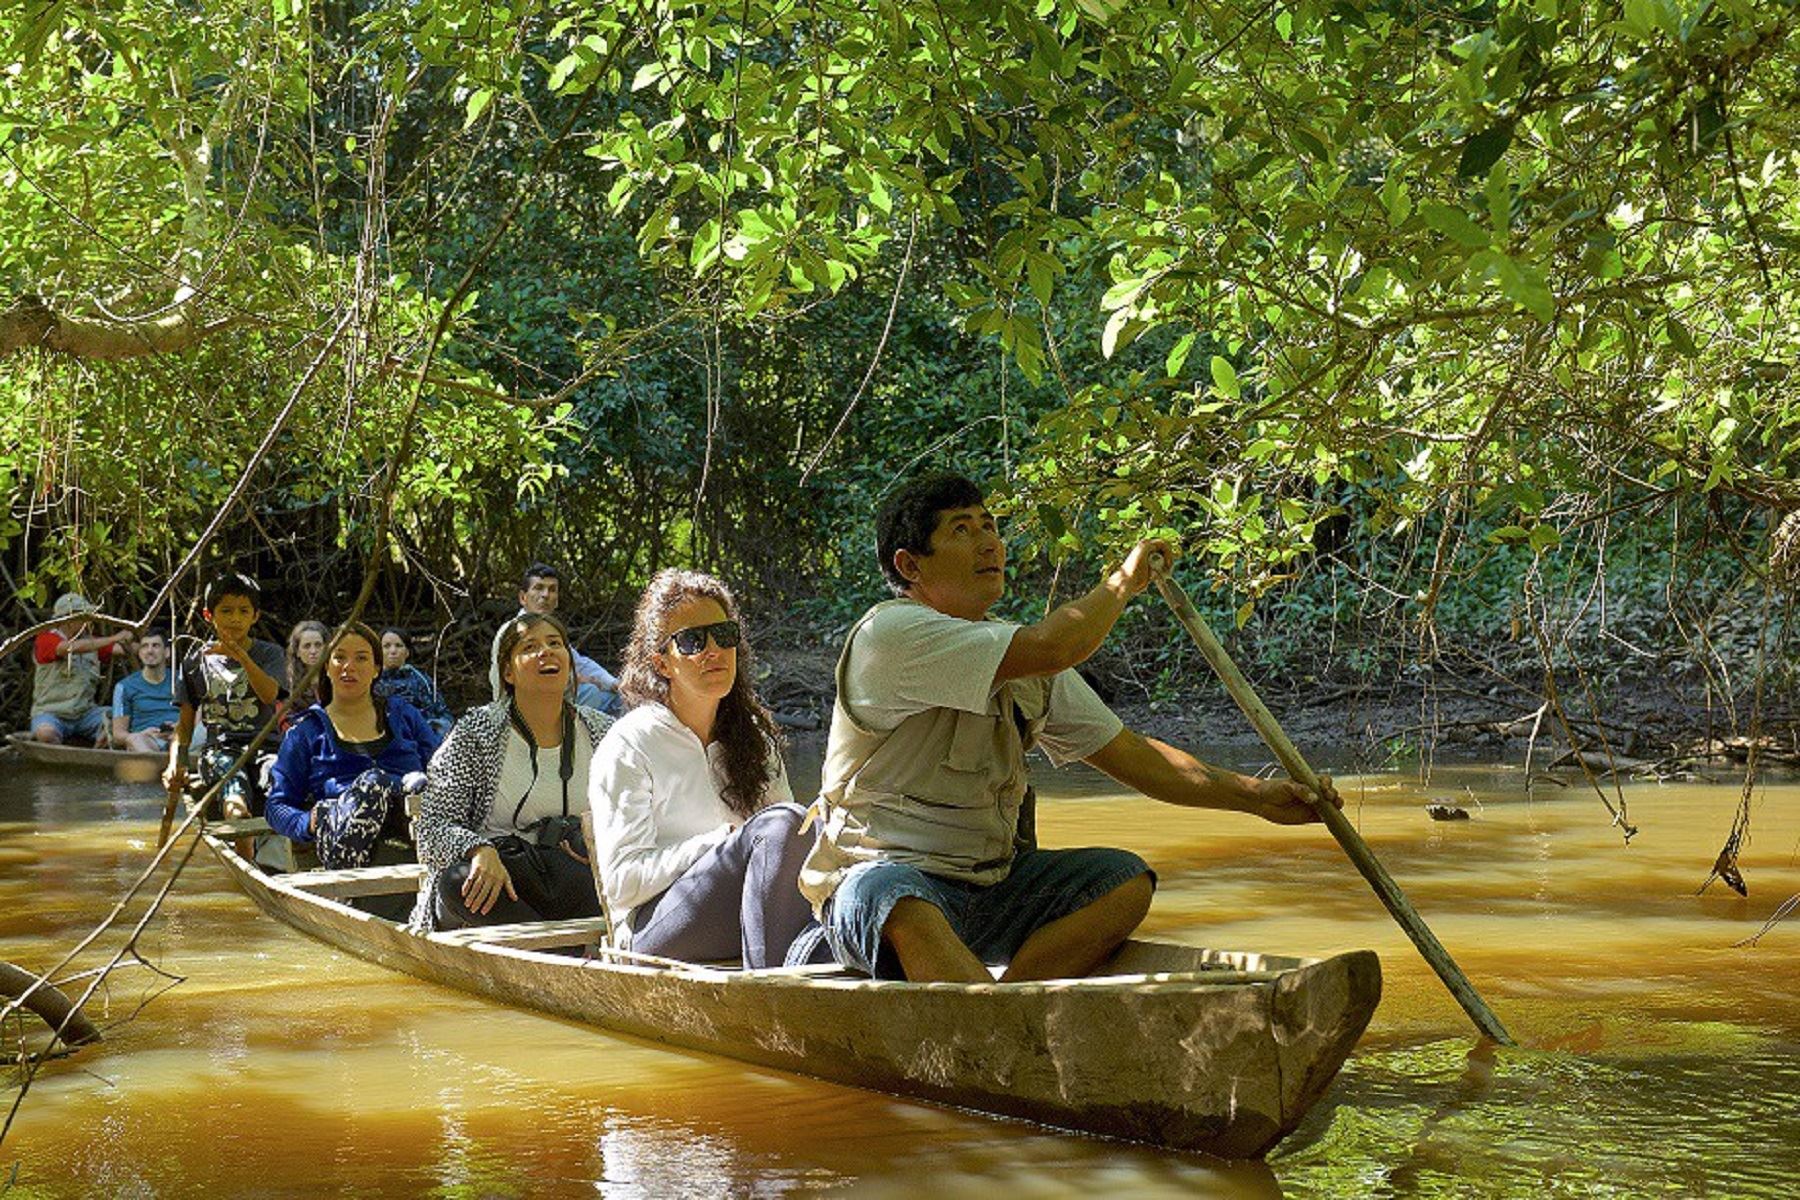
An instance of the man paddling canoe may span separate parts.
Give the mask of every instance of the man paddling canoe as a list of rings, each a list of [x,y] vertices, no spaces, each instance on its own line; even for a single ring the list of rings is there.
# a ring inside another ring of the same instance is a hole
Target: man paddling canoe
[[[908,481],[885,503],[877,518],[877,553],[895,599],[874,606],[851,630],[837,668],[837,693],[822,780],[820,837],[800,880],[840,961],[882,978],[978,982],[992,979],[984,964],[1007,964],[1002,982],[1084,975],[1103,962],[1146,916],[1155,876],[1138,855],[1115,849],[1040,850],[1031,827],[1024,753],[1040,745],[1056,764],[1080,759],[1152,798],[1183,806],[1243,811],[1283,825],[1317,821],[1307,790],[1292,780],[1258,780],[1203,763],[1177,748],[1129,731],[1073,669],[1097,650],[1131,599],[1151,583],[1153,561],[1173,562],[1174,551],[1165,541],[1141,541],[1099,586],[1032,625],[1019,626],[986,618],[1004,591],[1005,546],[978,486],[960,475],[934,474]],[[1327,800],[1342,807],[1329,779],[1321,779]]]

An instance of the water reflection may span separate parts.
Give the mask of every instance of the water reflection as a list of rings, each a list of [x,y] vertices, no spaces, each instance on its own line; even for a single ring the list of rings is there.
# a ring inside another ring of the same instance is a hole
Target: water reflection
[[[120,1024],[159,983],[144,970],[120,975],[105,998],[106,1042],[43,1073],[0,1155],[0,1172],[20,1163],[18,1195],[784,1196],[843,1190],[861,1195],[1351,1195],[1788,1195],[1800,1170],[1800,1018],[1794,1006],[1796,925],[1779,927],[1756,949],[1731,949],[1800,886],[1793,847],[1769,833],[1743,857],[1752,897],[1694,892],[1737,804],[1735,786],[1634,787],[1629,794],[1641,835],[1625,848],[1596,802],[1572,792],[1528,798],[1518,773],[1489,768],[1460,777],[1442,771],[1429,790],[1394,775],[1343,780],[1353,818],[1444,942],[1526,1048],[1472,1057],[1466,1021],[1326,836],[1117,797],[1091,777],[1049,773],[1040,827],[1049,844],[1129,844],[1157,865],[1163,881],[1147,932],[1190,942],[1314,954],[1367,945],[1383,954],[1387,994],[1367,1037],[1321,1105],[1267,1164],[1223,1164],[909,1103],[612,1036],[413,981],[321,946],[265,918],[199,858],[144,949],[188,981]],[[0,790],[0,958],[40,966],[90,928],[147,860],[159,803],[154,790],[14,769]],[[1473,810],[1470,822],[1431,823],[1421,805],[1449,796]],[[1795,788],[1774,787],[1762,812],[1794,812]]]

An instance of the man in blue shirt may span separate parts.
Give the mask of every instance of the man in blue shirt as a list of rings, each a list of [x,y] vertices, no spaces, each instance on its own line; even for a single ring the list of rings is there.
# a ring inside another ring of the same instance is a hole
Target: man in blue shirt
[[[119,681],[114,688],[112,703],[112,743],[115,747],[137,751],[164,751],[180,714],[173,697],[173,682],[168,668],[169,650],[166,635],[153,630],[142,635],[136,648],[141,669]]]

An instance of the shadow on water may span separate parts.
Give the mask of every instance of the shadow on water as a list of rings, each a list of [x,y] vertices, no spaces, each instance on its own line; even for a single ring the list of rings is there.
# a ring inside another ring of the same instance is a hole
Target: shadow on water
[[[1728,948],[1799,887],[1791,847],[1755,847],[1745,860],[1754,901],[1693,896],[1692,867],[1736,802],[1734,787],[1643,790],[1632,802],[1646,834],[1624,849],[1592,805],[1527,801],[1493,771],[1475,819],[1452,830],[1424,820],[1420,788],[1394,776],[1356,780],[1363,832],[1526,1049],[1474,1048],[1461,1015],[1324,835],[1116,797],[1084,777],[1046,772],[1041,832],[1047,844],[1124,844],[1142,852],[1162,875],[1147,933],[1204,944],[1311,954],[1370,945],[1382,953],[1387,995],[1370,1031],[1321,1104],[1266,1165],[1221,1163],[925,1106],[616,1037],[417,982],[328,949],[266,918],[200,858],[144,944],[147,955],[187,981],[124,1023],[151,985],[143,972],[121,975],[104,998],[105,1043],[44,1071],[0,1155],[0,1173],[20,1163],[18,1195],[783,1196],[836,1190],[860,1195],[1477,1196],[1786,1196],[1800,1175],[1800,1015],[1794,1011],[1793,931],[1783,929],[1756,951]],[[152,789],[12,769],[0,776],[0,958],[41,966],[93,926],[148,858],[159,800]]]

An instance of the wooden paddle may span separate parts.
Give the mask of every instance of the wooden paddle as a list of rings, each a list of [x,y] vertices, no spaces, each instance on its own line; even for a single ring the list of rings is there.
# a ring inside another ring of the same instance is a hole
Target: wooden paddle
[[[1481,1033],[1502,1045],[1516,1044],[1433,933],[1427,927],[1353,825],[1340,809],[1315,797],[1314,808],[1342,848]],[[1156,584],[1166,602],[1224,683],[1226,689],[1292,778],[1318,795],[1321,783],[1203,620],[1179,584],[1163,572],[1160,554]]]

